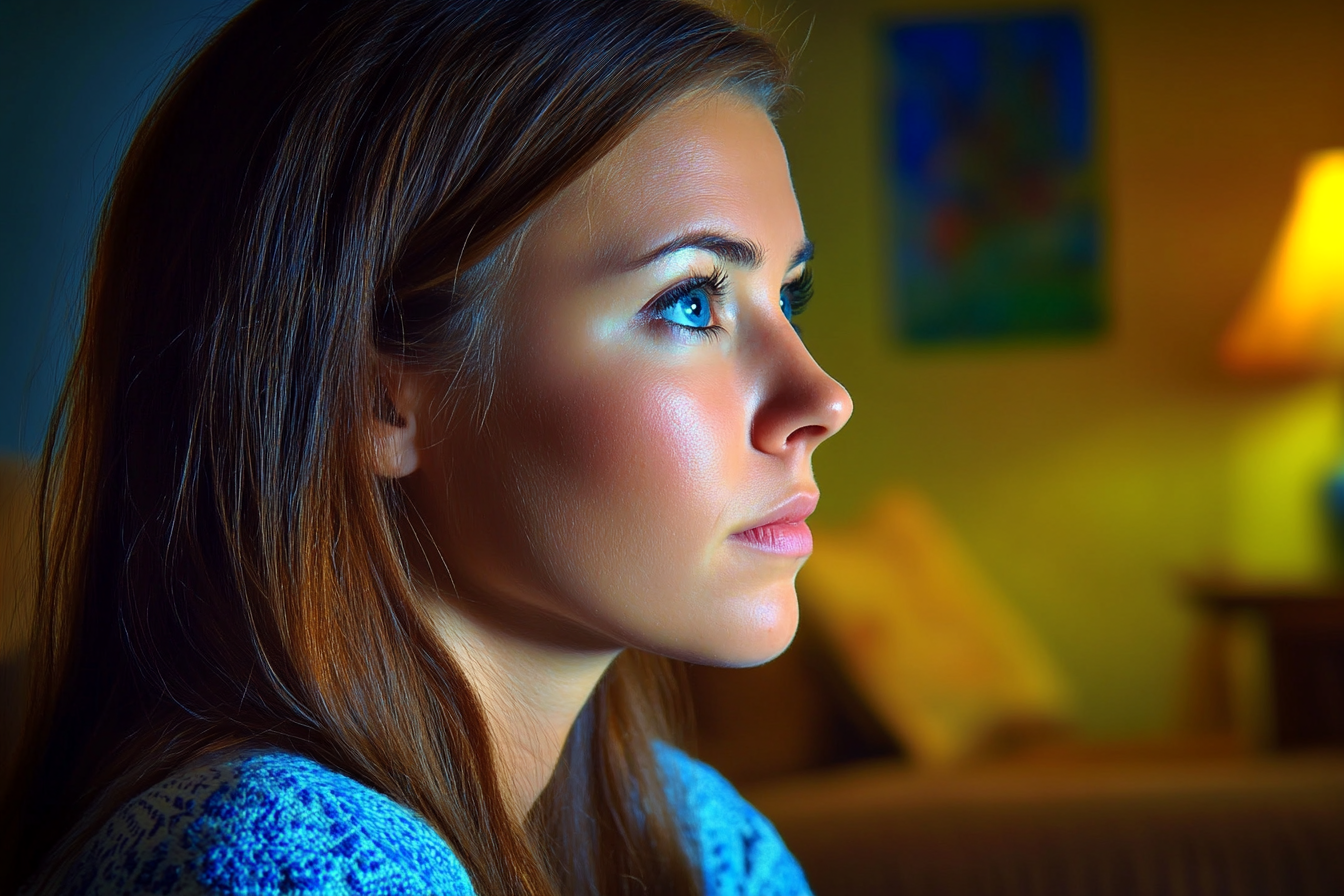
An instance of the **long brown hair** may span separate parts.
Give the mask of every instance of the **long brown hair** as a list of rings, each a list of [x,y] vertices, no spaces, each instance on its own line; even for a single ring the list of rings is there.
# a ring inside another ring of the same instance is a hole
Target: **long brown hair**
[[[400,491],[371,472],[368,424],[389,410],[378,383],[379,358],[460,368],[463,384],[488,382],[492,333],[487,285],[511,233],[657,108],[696,89],[733,89],[773,113],[786,88],[786,61],[771,41],[690,0],[257,0],[216,35],[172,80],[135,135],[103,211],[88,282],[84,327],[48,439],[40,488],[40,579],[29,720],[3,809],[0,886],[14,888],[45,864],[48,879],[123,800],[188,762],[215,751],[263,743],[309,755],[416,810],[451,844],[482,894],[696,893],[700,881],[661,781],[652,742],[671,736],[666,669],[658,659],[626,651],[612,667],[579,717],[553,779],[523,829],[507,816],[481,710],[459,668],[420,615],[397,525]]]

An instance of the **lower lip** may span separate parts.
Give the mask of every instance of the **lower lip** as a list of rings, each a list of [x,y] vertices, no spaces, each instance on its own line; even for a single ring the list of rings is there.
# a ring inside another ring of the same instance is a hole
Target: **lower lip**
[[[813,549],[813,540],[811,532],[805,521],[772,523],[734,534],[733,539],[761,551],[785,556],[800,557],[809,555]]]

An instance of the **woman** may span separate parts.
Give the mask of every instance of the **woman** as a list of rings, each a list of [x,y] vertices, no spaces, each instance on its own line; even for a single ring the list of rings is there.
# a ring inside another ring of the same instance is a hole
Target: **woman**
[[[817,503],[810,453],[849,417],[849,396],[814,364],[789,322],[810,294],[809,250],[771,117],[786,89],[784,60],[770,43],[702,6],[682,0],[350,0],[340,3],[258,0],[215,37],[168,87],[135,137],[104,212],[88,288],[85,326],[48,449],[38,662],[22,763],[5,806],[7,884],[42,892],[802,893],[807,885],[774,831],[717,776],[672,748],[674,697],[665,658],[726,665],[760,664],[788,646],[797,620],[792,578],[811,547],[804,519]]]

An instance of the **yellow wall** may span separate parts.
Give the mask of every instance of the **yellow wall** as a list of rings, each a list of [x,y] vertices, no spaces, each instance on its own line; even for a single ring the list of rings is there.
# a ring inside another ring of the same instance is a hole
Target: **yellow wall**
[[[1082,4],[1093,38],[1102,165],[1107,179],[1109,299],[1113,320],[1105,337],[1085,343],[911,352],[891,340],[884,307],[889,279],[883,180],[879,164],[878,24],[889,16],[1032,7],[980,0],[794,0],[781,19],[794,46],[812,25],[797,78],[806,99],[781,125],[808,231],[818,246],[818,300],[801,323],[815,355],[853,394],[857,411],[847,431],[820,450],[815,464],[824,495],[818,525],[852,518],[883,483],[916,483],[939,505],[988,573],[1035,627],[1072,682],[1082,730],[1095,736],[1151,734],[1171,724],[1189,621],[1180,603],[1179,573],[1221,567],[1265,575],[1313,575],[1326,568],[1327,552],[1314,498],[1319,478],[1341,446],[1341,391],[1332,383],[1262,384],[1233,381],[1219,372],[1213,359],[1216,336],[1252,284],[1289,199],[1298,161],[1309,150],[1344,143],[1344,3],[1339,0],[1087,0]]]

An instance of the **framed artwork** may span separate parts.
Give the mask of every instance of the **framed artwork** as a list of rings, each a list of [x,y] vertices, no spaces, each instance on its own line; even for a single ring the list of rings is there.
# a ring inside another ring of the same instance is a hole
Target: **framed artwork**
[[[1085,26],[1075,14],[1060,12],[898,22],[886,27],[883,45],[887,63],[884,118],[885,164],[892,206],[893,234],[891,311],[899,339],[914,345],[1086,336],[1101,332],[1105,322],[1102,269],[1103,228],[1098,167],[1095,150],[1093,83]]]

